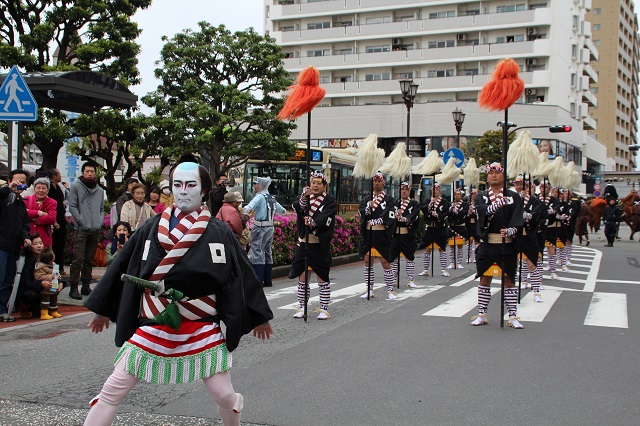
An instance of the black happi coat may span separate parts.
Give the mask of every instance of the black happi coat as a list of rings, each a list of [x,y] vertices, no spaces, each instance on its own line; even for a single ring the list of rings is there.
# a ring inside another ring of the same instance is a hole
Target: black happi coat
[[[330,266],[332,258],[331,253],[331,243],[335,228],[335,216],[337,212],[337,204],[334,196],[328,193],[312,217],[311,217],[316,226],[309,228],[305,225],[304,218],[307,214],[309,204],[304,208],[300,205],[299,197],[294,201],[293,206],[297,214],[297,233],[302,242],[297,244],[292,263],[292,268],[289,274],[290,279],[296,277],[302,274],[305,269],[305,265],[310,266],[315,273],[325,282],[329,282],[329,276]],[[305,235],[307,227],[310,233],[318,237],[320,243],[308,244],[308,252],[305,248],[306,244]]]
[[[408,260],[413,261],[416,248],[415,234],[419,225],[420,204],[412,198],[404,211],[400,213],[400,208],[402,204],[402,199],[398,199],[395,204],[397,214],[397,218],[401,217],[406,219],[406,221],[397,221],[396,230],[399,228],[408,228],[408,234],[395,234],[391,244],[391,258],[396,259],[402,252]]]
[[[424,200],[421,205],[421,209],[425,219],[426,228],[419,248],[429,247],[434,242],[443,250],[445,250],[447,245],[448,235],[446,220],[449,214],[450,202],[445,198],[441,196],[441,200],[436,209],[437,216],[433,216],[432,213],[431,198]]]
[[[409,234],[415,234],[419,224],[420,205],[417,200],[411,199],[408,204],[406,209],[400,214],[396,217],[402,217],[407,219],[407,221],[398,221],[396,225],[398,227],[407,227],[409,230]],[[397,210],[399,210],[402,204],[402,199],[398,199],[395,204]]]
[[[227,346],[230,352],[236,348],[242,335],[249,333],[256,326],[271,320],[273,316],[261,286],[245,253],[226,223],[212,218],[203,234],[166,275],[164,280],[166,289],[175,288],[191,299],[215,293],[218,314],[217,319],[211,319],[225,322]],[[120,278],[123,272],[141,278],[148,279],[166,254],[157,237],[160,214],[149,220],[130,238],[86,301],[85,306],[97,314],[108,317],[116,324],[115,344],[120,347],[130,338],[139,326],[155,324],[153,320],[139,317],[142,289],[129,282],[123,283]],[[213,248],[216,243],[224,245],[224,254]]]
[[[454,238],[454,233],[457,240],[456,244],[464,244],[460,237],[467,240],[468,236],[466,225],[468,217],[469,205],[466,201],[462,201],[459,206],[456,213],[453,212],[453,209],[456,204],[455,202],[451,204],[451,211],[449,215],[450,227],[449,238]]]
[[[361,220],[360,232],[362,236],[367,230],[367,224],[369,220],[374,219],[382,218],[386,233],[387,238],[391,239],[395,231],[396,223],[395,211],[396,211],[394,198],[388,194],[386,192],[383,200],[370,215],[366,215],[365,212],[367,205],[373,198],[370,196],[362,200],[359,207],[359,212]]]
[[[520,196],[514,191],[506,190],[503,197],[508,200],[508,204],[498,209],[494,215],[489,215],[487,209],[491,204],[488,191],[479,192],[475,201],[476,210],[478,217],[477,230],[481,243],[476,253],[477,276],[481,275],[494,263],[498,264],[509,277],[514,281],[517,261],[516,248],[514,242],[504,244],[504,250],[501,244],[488,244],[488,233],[499,234],[502,228],[515,228],[519,231],[523,224],[523,204]],[[513,239],[517,240],[517,232]]]
[[[337,212],[337,205],[334,195],[327,194],[313,216],[311,217],[316,226],[309,229],[312,234],[319,238],[321,244],[330,244],[332,238],[334,233],[335,225],[335,216]],[[306,228],[304,221],[304,217],[308,215],[309,203],[309,199],[305,208],[301,207],[298,196],[292,205],[297,214],[297,219],[296,223],[298,236],[304,240],[305,236]]]
[[[522,237],[519,241],[520,249],[531,262],[536,264],[539,255],[542,251],[544,247],[544,241],[541,246],[538,238],[540,225],[546,218],[546,207],[544,203],[534,196],[531,196],[527,203],[524,198],[522,198],[523,202],[523,212],[531,214],[531,219],[524,221]]]

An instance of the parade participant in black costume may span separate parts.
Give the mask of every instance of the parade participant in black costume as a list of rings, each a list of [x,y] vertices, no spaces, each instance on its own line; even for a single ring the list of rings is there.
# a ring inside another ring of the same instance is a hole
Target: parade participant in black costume
[[[477,196],[478,191],[476,189],[472,189],[469,198],[466,227],[467,227],[468,242],[467,253],[467,263],[470,263],[472,258],[475,263],[475,253],[479,240],[477,234],[477,214],[475,208],[475,200]]]
[[[613,198],[609,198],[608,204],[605,208],[603,214],[603,221],[605,225],[604,233],[608,243],[604,247],[612,247],[616,237],[616,227],[624,214],[622,210],[616,205],[616,200]]]
[[[510,190],[504,191],[504,170],[500,163],[492,163],[487,169],[489,189],[478,194],[475,205],[478,216],[478,231],[481,241],[476,254],[477,277],[481,277],[478,289],[478,316],[473,317],[470,325],[479,326],[487,324],[487,310],[491,295],[490,285],[493,278],[493,271],[488,275],[484,274],[494,269],[492,265],[497,264],[502,270],[505,282],[504,301],[507,307],[509,318],[506,325],[517,329],[524,328],[517,317],[518,290],[514,285],[517,263],[517,257],[515,239],[519,228],[523,227],[523,211],[522,200],[518,194]]]
[[[557,247],[559,239],[562,234],[561,228],[562,224],[561,221],[560,202],[554,194],[557,194],[557,188],[551,188],[550,184],[541,184],[541,199],[545,204],[547,208],[547,217],[544,228],[545,245],[547,249],[549,271],[552,279],[556,280],[558,277],[556,273],[557,265]]]
[[[462,191],[458,189],[454,191],[454,202],[450,205],[449,220],[449,237],[450,263],[447,269],[463,269],[462,262],[464,252],[463,248],[468,236],[466,224],[468,215],[469,207],[468,203],[463,200]]]
[[[311,271],[306,272],[309,275],[305,281],[305,265],[315,273],[318,279],[320,306],[317,320],[325,320],[329,318],[330,288],[331,243],[335,227],[335,216],[337,212],[337,204],[334,196],[326,192],[328,182],[323,173],[312,173],[310,185],[304,188],[302,194],[293,202],[293,207],[297,214],[297,225],[298,241],[292,263],[292,269],[289,275],[290,278],[298,277],[298,288],[297,295],[299,306],[293,318],[304,318],[305,288],[305,282],[309,283]]]
[[[272,331],[269,322],[273,316],[260,285],[244,252],[226,223],[212,218],[210,212],[202,204],[208,197],[212,182],[207,170],[194,162],[179,163],[173,172],[171,185],[176,201],[161,214],[150,219],[129,239],[85,303],[95,314],[89,323],[92,332],[101,332],[112,321],[116,323],[115,344],[122,347],[116,358],[114,370],[93,402],[84,425],[92,426],[111,425],[122,400],[141,379],[155,384],[184,383],[202,379],[218,408],[218,413],[224,425],[239,425],[243,396],[233,390],[229,371],[232,365],[231,353],[238,345],[241,336],[253,330],[254,337],[269,338]],[[219,325],[221,321],[227,326],[224,335]],[[123,273],[133,276],[122,282]]]
[[[389,301],[397,298],[394,290],[394,274],[390,263],[393,259],[391,255],[391,242],[396,228],[395,199],[384,192],[385,176],[377,172],[373,177],[373,195],[363,199],[359,207],[361,222],[360,226],[361,236],[359,250],[359,255],[364,261],[364,274],[365,284],[370,286],[361,298],[375,297],[373,293],[374,275],[373,258],[379,257],[384,271],[384,279]]]
[[[442,276],[451,276],[446,269],[447,264],[446,253],[446,249],[448,238],[448,232],[446,220],[449,213],[450,205],[449,201],[441,196],[441,184],[435,183],[432,188],[432,197],[425,200],[421,203],[421,209],[425,219],[425,230],[419,248],[425,248],[423,256],[423,265],[424,269],[418,276],[429,276],[429,269],[433,244],[437,244],[440,254],[440,263]]]
[[[406,261],[407,286],[411,288],[416,288],[417,286],[414,281],[415,267],[416,235],[415,237],[419,221],[420,206],[418,202],[410,197],[411,191],[411,185],[407,182],[402,182],[400,185],[401,198],[396,201],[396,227],[395,234],[391,243],[391,258],[394,259],[392,265],[396,280],[399,273],[399,257],[401,253],[404,256]]]
[[[518,243],[520,253],[524,255],[523,259],[529,274],[528,281],[531,285],[534,295],[534,302],[542,302],[540,291],[542,279],[542,250],[544,246],[540,246],[538,238],[539,223],[546,218],[546,206],[539,199],[535,197],[535,187],[524,181],[522,177],[518,177],[514,182],[514,187],[516,191],[521,197],[523,205],[523,218],[524,222],[521,237]]]

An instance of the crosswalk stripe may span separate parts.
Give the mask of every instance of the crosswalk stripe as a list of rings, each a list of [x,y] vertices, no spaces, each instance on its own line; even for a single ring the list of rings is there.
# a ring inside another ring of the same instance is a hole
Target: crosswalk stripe
[[[585,283],[585,279],[571,278],[569,277],[559,276],[557,280],[553,280],[550,275],[544,275],[543,277],[545,280],[558,281],[574,282],[579,283]]]
[[[518,307],[517,313],[523,322],[542,322],[562,293],[563,292],[553,289],[549,289],[548,286],[545,290],[541,292],[541,296],[543,299],[543,303],[538,303],[533,300],[534,294],[532,291],[528,293],[521,299],[521,303]],[[505,314],[505,319],[508,319],[508,314]]]
[[[477,306],[477,288],[474,287],[455,297],[445,302],[433,309],[421,315],[425,316],[456,317],[461,317],[465,315],[475,307]],[[493,296],[500,291],[500,287],[491,287],[491,292]]]
[[[419,298],[430,293],[438,290],[444,287],[443,285],[437,285],[433,286],[420,286],[416,288],[397,293],[397,300],[402,300],[414,298]]]
[[[331,290],[331,304],[339,302],[353,296],[360,295],[366,292],[366,285],[365,282],[350,286],[337,290]],[[296,302],[279,307],[277,309],[294,310],[298,310],[298,303]],[[319,296],[314,296],[309,298],[309,304],[319,302]],[[377,283],[373,285],[374,290],[379,289],[384,287],[384,283]],[[381,297],[380,293],[377,297]],[[297,292],[297,285],[296,287],[295,286]]]
[[[592,298],[584,323],[584,325],[595,326],[621,328],[628,328],[627,303],[627,295],[623,293],[614,293],[594,292]]]
[[[292,294],[297,294],[297,285],[291,286],[280,289],[273,290],[265,293],[265,295],[268,301],[274,300],[283,297],[288,297]],[[309,283],[310,290],[318,289],[318,283]]]
[[[597,282],[600,283],[606,283],[625,284],[629,284],[640,285],[640,281],[628,281],[616,280],[598,279]]]

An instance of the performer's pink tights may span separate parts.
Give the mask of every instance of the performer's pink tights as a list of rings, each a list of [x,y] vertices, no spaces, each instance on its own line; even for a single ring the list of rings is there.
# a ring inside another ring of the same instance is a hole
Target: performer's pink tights
[[[123,358],[116,365],[113,372],[106,381],[98,397],[98,401],[91,408],[84,422],[84,426],[110,426],[116,416],[119,404],[140,380],[125,370]],[[230,372],[222,373],[218,373],[203,380],[208,392],[218,406],[218,413],[225,426],[239,426],[241,414],[233,411],[233,407],[238,399],[231,383]]]

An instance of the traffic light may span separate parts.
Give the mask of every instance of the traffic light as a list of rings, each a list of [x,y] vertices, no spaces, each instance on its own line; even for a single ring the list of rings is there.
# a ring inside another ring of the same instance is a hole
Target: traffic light
[[[558,133],[571,132],[573,128],[569,125],[551,125],[553,126],[549,126],[549,131],[552,133]]]

